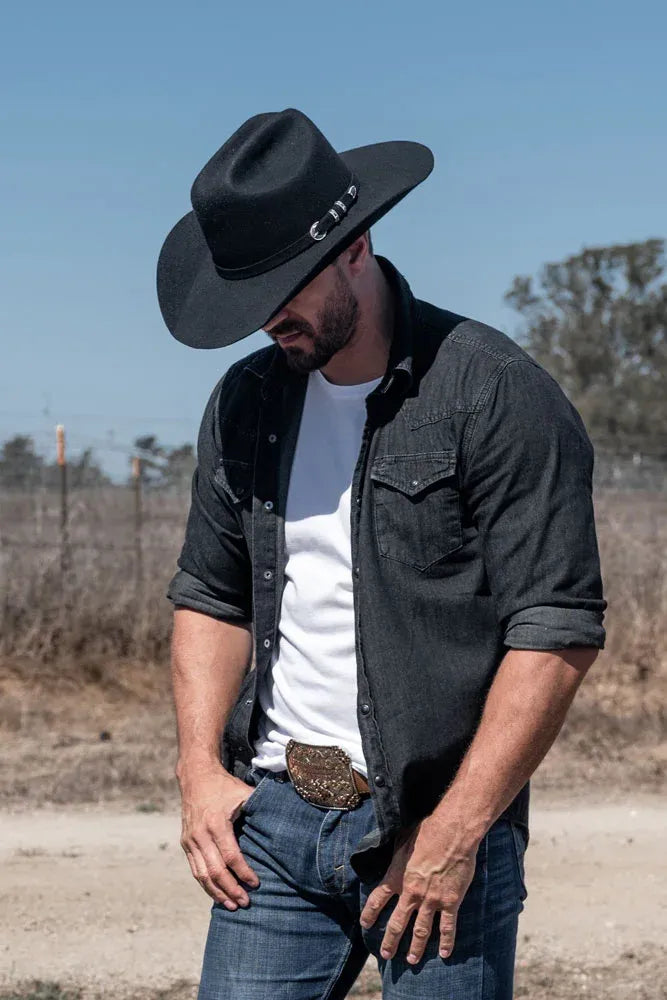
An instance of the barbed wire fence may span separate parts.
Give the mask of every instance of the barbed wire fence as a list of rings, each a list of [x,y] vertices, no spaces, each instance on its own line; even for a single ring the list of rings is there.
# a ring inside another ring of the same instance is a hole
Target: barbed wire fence
[[[186,463],[166,477],[159,474],[166,463],[158,456],[130,447],[125,448],[126,477],[114,483],[91,458],[85,441],[68,455],[64,427],[57,428],[53,449],[38,456],[29,452],[25,462],[6,459],[0,465],[0,654],[49,658],[68,654],[73,658],[100,653],[159,659],[166,651],[171,615],[165,595],[169,578],[176,569],[190,497],[191,470]]]
[[[80,465],[85,442],[69,457],[64,429],[58,429],[51,454],[27,468],[17,464],[0,466],[0,652],[48,656],[59,649],[78,655],[84,649],[160,658],[166,651],[170,624],[170,607],[165,598],[168,581],[175,570],[189,506],[192,469],[182,468],[179,475],[166,480],[160,476],[160,459],[126,447],[127,476],[123,482],[112,482],[94,465],[88,470]],[[648,552],[657,546],[667,502],[667,458],[635,449],[624,453],[597,445],[595,457],[594,496],[602,530],[620,515],[625,524],[631,511]]]
[[[160,464],[155,457],[127,448],[128,474],[125,482],[112,482],[102,476],[73,475],[67,458],[64,426],[56,427],[56,458],[54,464],[15,464],[10,468],[0,468],[0,549],[31,549],[58,554],[63,579],[71,567],[75,551],[87,550],[109,551],[128,556],[134,567],[133,578],[137,589],[143,584],[143,551],[146,546],[161,549],[167,554],[173,552],[178,530],[182,528],[190,496],[190,470],[169,485],[157,483],[146,474]],[[162,526],[173,532],[173,542],[163,530]]]
[[[156,460],[128,447],[124,449],[128,459],[128,475],[125,482],[73,480],[68,466],[64,428],[59,424],[55,436],[56,476],[53,466],[21,467],[9,470],[0,468],[0,549],[22,548],[59,552],[63,575],[70,566],[74,551],[85,549],[108,550],[129,555],[134,566],[133,578],[137,587],[143,584],[143,551],[147,546],[156,547],[168,554],[178,545],[178,532],[182,529],[190,498],[190,470],[185,471],[177,483],[164,484],[147,479],[146,468],[160,464]],[[594,488],[597,494],[615,492],[667,493],[667,458],[638,451],[624,454],[597,446],[595,455]],[[162,526],[173,532],[173,538],[165,535]]]

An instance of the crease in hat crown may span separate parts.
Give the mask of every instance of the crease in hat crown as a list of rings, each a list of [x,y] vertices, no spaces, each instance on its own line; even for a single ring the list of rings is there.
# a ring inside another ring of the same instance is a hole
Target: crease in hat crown
[[[253,116],[238,129],[209,160],[196,177],[191,190],[191,202],[216,268],[232,277],[273,258],[293,245],[297,253],[299,241],[309,234],[312,226],[326,215],[353,185],[360,186],[349,167],[313,122],[296,108]]]

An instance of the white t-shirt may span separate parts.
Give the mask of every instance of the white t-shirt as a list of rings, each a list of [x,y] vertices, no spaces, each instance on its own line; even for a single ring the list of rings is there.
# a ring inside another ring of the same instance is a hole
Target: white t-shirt
[[[357,684],[351,554],[351,482],[359,453],[366,414],[365,397],[381,382],[381,377],[361,384],[339,385],[332,383],[317,369],[310,373],[289,483],[285,524],[286,567],[278,634],[271,665],[260,683],[258,695],[262,711],[252,764],[274,771],[285,769],[285,747],[290,738],[311,744],[340,746],[350,754],[352,766],[367,776],[357,719]]]

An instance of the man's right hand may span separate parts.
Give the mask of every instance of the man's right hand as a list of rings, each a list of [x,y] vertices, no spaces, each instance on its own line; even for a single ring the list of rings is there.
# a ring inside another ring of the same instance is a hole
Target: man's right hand
[[[181,790],[182,804],[182,825],[181,844],[187,857],[193,876],[213,899],[231,910],[236,910],[238,905],[247,906],[250,898],[238,881],[242,881],[255,889],[259,884],[259,878],[243,857],[232,824],[240,813],[242,805],[254,789],[230,774],[216,761],[204,763],[198,761],[179,767],[177,774]]]

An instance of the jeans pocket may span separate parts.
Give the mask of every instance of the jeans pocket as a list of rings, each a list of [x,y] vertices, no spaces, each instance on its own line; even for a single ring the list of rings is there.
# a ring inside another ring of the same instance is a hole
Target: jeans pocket
[[[241,807],[241,812],[247,814],[251,809],[255,807],[259,791],[263,788],[269,776],[270,771],[251,766],[246,774],[245,780],[247,784],[254,786],[250,794],[245,800]]]
[[[520,896],[522,902],[526,899],[528,894],[526,885],[525,874],[525,854],[527,843],[524,831],[520,824],[513,821],[509,821],[512,837],[516,867]]]

